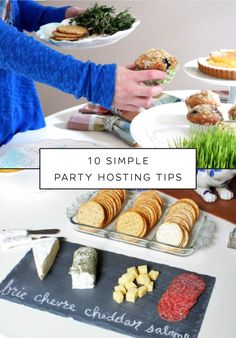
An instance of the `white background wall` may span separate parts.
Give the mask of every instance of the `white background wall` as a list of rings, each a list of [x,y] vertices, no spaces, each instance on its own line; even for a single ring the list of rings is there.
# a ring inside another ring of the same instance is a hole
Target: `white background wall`
[[[73,52],[73,56],[82,60],[91,60],[97,63],[115,63],[124,65],[132,63],[135,58],[149,48],[166,49],[178,58],[180,65],[180,69],[173,82],[163,89],[195,89],[212,88],[197,80],[190,78],[183,72],[182,67],[185,62],[198,57],[208,55],[209,51],[222,48],[231,48],[236,49],[236,39],[235,35],[236,29],[236,1],[205,1],[197,0],[193,1],[165,0],[161,1],[157,0],[109,1],[105,1],[97,0],[99,4],[113,5],[120,11],[128,7],[130,8],[130,12],[141,20],[141,24],[136,31],[129,36],[115,44],[101,48]],[[41,102],[46,116],[47,115],[71,106],[81,103],[72,96],[41,84],[37,84]],[[44,1],[43,4],[57,6],[72,5],[86,8],[96,1],[87,0],[71,1]],[[69,52],[57,49],[67,55]]]

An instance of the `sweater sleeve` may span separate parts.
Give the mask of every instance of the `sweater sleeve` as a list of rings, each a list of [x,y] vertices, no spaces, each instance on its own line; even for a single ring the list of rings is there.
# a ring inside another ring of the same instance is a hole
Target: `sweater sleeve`
[[[29,31],[34,31],[38,30],[40,26],[51,22],[60,22],[65,19],[65,12],[69,6],[63,7],[59,7],[45,6],[41,5],[33,0],[27,0],[21,1],[22,0],[18,1],[23,29]]]
[[[67,93],[73,94],[76,98],[85,97],[90,101],[101,105],[107,108],[111,108],[115,88],[116,64],[104,65],[98,65],[90,61],[84,62],[77,60],[71,56],[62,54],[44,45],[33,38],[28,36],[0,20],[0,68],[11,70],[31,79],[57,88]]]

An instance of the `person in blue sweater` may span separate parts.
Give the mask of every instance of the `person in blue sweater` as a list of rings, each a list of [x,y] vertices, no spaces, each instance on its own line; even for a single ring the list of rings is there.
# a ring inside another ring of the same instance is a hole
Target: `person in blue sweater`
[[[159,94],[161,90],[160,86],[146,87],[141,83],[146,80],[165,79],[165,73],[151,70],[139,72],[113,64],[101,65],[89,61],[82,62],[68,55],[62,54],[46,46],[23,32],[24,30],[30,32],[38,30],[40,26],[52,22],[60,22],[65,18],[76,16],[81,10],[76,7],[61,7],[43,6],[33,0],[0,0],[0,145],[7,143],[16,133],[45,127],[45,121],[34,83],[36,81],[55,87],[78,98],[83,97],[90,101],[101,105],[109,109],[113,106],[118,109],[130,111],[138,111],[140,107],[150,107],[152,96]]]

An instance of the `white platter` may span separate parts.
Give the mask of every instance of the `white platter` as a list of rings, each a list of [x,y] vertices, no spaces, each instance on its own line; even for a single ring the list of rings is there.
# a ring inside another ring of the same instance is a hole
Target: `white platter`
[[[137,28],[140,23],[139,19],[135,21],[130,29],[126,30],[120,31],[112,35],[93,36],[84,38],[77,41],[56,41],[51,39],[52,33],[58,26],[64,25],[68,25],[71,19],[67,19],[59,23],[51,23],[41,26],[39,30],[35,34],[43,41],[51,45],[57,46],[69,50],[76,50],[94,48],[100,47],[112,44],[124,38],[131,33]]]
[[[169,148],[171,143],[175,140],[183,137],[187,137],[190,129],[190,125],[187,120],[186,116],[188,111],[186,106],[184,102],[178,103],[172,103],[154,107],[150,109],[144,111],[137,115],[134,119],[131,124],[131,135],[140,146],[146,148]],[[225,120],[228,120],[228,116],[227,112],[231,106],[230,104],[221,104],[220,109],[223,114]]]

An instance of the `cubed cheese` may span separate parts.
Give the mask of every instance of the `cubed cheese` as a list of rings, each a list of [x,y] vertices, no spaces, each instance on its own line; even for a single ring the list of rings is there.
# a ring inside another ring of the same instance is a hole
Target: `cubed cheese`
[[[148,275],[149,277],[152,281],[156,281],[159,276],[159,271],[155,270],[151,270]]]
[[[135,278],[133,274],[131,273],[126,273],[124,274],[119,278],[118,283],[122,285],[124,285],[134,281]]]
[[[149,283],[150,281],[150,279],[148,275],[146,274],[140,274],[137,278],[137,280],[136,278],[138,284],[143,285],[145,285]]]
[[[125,284],[125,288],[128,290],[131,288],[137,288],[137,286],[134,282],[130,282],[130,283]]]
[[[114,291],[113,294],[113,300],[120,304],[123,303],[124,299],[124,296],[122,292],[120,291]]]
[[[138,293],[137,288],[130,288],[126,294],[126,301],[130,302],[135,303],[136,300],[138,296]]]
[[[127,273],[132,273],[134,276],[134,278],[137,278],[138,274],[137,268],[134,266],[135,267],[131,267],[127,269]]]
[[[118,291],[123,292],[121,293],[125,295],[126,293],[126,288],[122,285],[117,285],[119,286],[115,286],[114,289],[116,291]]]
[[[140,298],[144,296],[145,294],[146,296],[147,291],[147,287],[145,286],[140,286],[138,289],[138,297]]]
[[[148,288],[147,289],[148,292],[152,292],[153,291],[154,283],[155,282],[151,281],[148,283],[144,285]]]
[[[148,274],[148,270],[147,265],[141,265],[143,266],[138,266],[138,270],[139,274]]]

